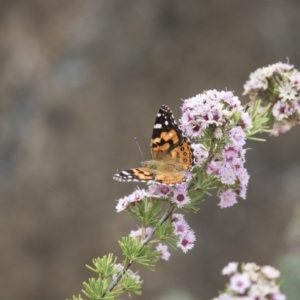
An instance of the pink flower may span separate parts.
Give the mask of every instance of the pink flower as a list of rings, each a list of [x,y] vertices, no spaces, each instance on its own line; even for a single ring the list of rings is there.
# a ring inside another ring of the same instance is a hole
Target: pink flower
[[[251,283],[249,278],[247,275],[239,273],[237,273],[230,278],[230,288],[234,291],[240,294],[242,294],[250,287]]]
[[[153,184],[149,185],[149,186],[147,191],[149,196],[153,198],[166,198],[172,193],[173,189],[173,187],[171,186],[163,185]]]
[[[229,132],[230,138],[233,144],[233,145],[238,146],[243,146],[245,143],[246,135],[241,126],[239,126],[232,128]]]
[[[245,200],[246,199],[247,189],[246,187],[241,187],[239,191],[239,196],[243,199]]]
[[[146,235],[147,236],[152,233],[154,229],[153,228],[149,226],[148,228],[147,226],[145,231]]]
[[[177,246],[181,248],[185,254],[188,250],[189,250],[193,248],[195,243],[196,239],[194,232],[190,230],[188,233],[181,237],[177,244]]]
[[[172,222],[174,222],[183,221],[184,219],[184,218],[183,214],[173,213],[172,216]]]
[[[294,87],[299,88],[300,88],[300,73],[298,72],[290,76],[290,81]]]
[[[287,118],[286,110],[286,106],[287,104],[280,101],[279,101],[275,103],[272,109],[273,116],[279,121],[280,121]]]
[[[176,204],[179,208],[183,207],[185,205],[190,202],[190,199],[186,193],[186,191],[178,190],[174,192],[173,197],[171,201]]]
[[[244,112],[244,114],[243,112],[241,116],[242,128],[248,130],[249,130],[253,127],[251,118],[248,112]]]
[[[290,122],[286,121],[282,121],[280,122],[275,122],[274,124],[271,132],[270,135],[277,136],[280,134],[282,134],[290,130],[291,129],[293,125]]]
[[[138,189],[133,192],[133,193],[128,196],[129,200],[129,202],[137,202],[141,201],[145,196],[146,198],[146,193],[144,189]]]
[[[240,158],[240,147],[235,147],[237,146],[229,145],[231,146],[226,146],[222,153],[224,161],[233,165],[237,164],[234,162]]]
[[[207,173],[208,175],[212,174],[219,175],[220,170],[222,166],[222,162],[218,161],[212,161],[209,165],[207,169]]]
[[[286,300],[286,296],[283,294],[279,292],[280,293],[277,293],[273,294],[271,299],[274,300]]]
[[[247,171],[244,167],[240,167],[240,168],[236,170],[236,175],[238,178],[242,187],[247,187],[249,182],[250,176]]]
[[[142,228],[140,228],[134,231],[133,229],[130,233],[129,236],[133,238],[140,237],[142,236]],[[145,236],[147,236],[153,232],[153,228],[151,227],[147,227],[145,230]]]
[[[192,144],[192,147],[194,151],[195,163],[196,165],[201,166],[204,161],[205,161],[208,156],[208,152],[204,147],[202,144],[194,144],[196,143]]]
[[[172,224],[174,228],[174,234],[178,236],[184,236],[190,229],[190,228],[187,222],[183,219],[179,220],[178,219],[175,223],[174,220]]]
[[[129,236],[133,238],[139,237],[142,236],[142,229],[140,228],[136,230],[131,230]]]
[[[222,269],[222,275],[231,275],[236,272],[237,272],[238,263],[236,262],[232,262],[228,263],[228,265]]]
[[[161,258],[165,260],[169,260],[170,255],[171,255],[169,251],[168,253],[168,246],[166,245],[162,245],[164,244],[159,243],[157,247],[156,246],[156,250],[161,252]]]
[[[130,198],[126,196],[125,197],[118,200],[118,203],[116,207],[116,211],[119,212],[120,212],[126,209],[128,206],[130,202]]]
[[[236,197],[236,193],[231,190],[233,189],[227,189],[229,190],[223,191],[220,195],[220,200],[221,200],[219,204],[218,204],[221,208],[225,208],[230,207],[237,203]]]
[[[236,175],[235,175],[233,170],[230,166],[226,165],[223,165],[219,172],[220,180],[223,184],[230,185],[234,184],[236,179]]]

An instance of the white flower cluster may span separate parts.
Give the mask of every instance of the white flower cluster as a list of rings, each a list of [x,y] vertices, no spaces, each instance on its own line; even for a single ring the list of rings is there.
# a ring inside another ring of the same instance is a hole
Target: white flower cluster
[[[261,267],[254,263],[247,263],[241,266],[242,272],[238,272],[238,263],[234,262],[230,262],[222,271],[222,274],[230,276],[230,282],[225,292],[221,294],[213,300],[282,300],[286,300],[286,296],[280,292],[280,286],[276,283],[276,279],[280,276],[280,272],[271,266],[263,266]]]
[[[289,71],[293,69],[295,67],[294,66],[287,63],[278,62],[278,63],[273,64],[266,67],[260,68],[250,74],[249,80],[244,84],[244,95],[248,94],[255,93],[262,90],[264,91],[268,89],[269,83],[269,79],[274,76],[286,77],[289,76]]]
[[[294,66],[287,63],[282,63],[278,63],[261,68],[250,74],[250,79],[244,84],[244,94],[256,95],[258,99],[262,100],[262,107],[271,105],[272,116],[274,117],[274,122],[271,134],[276,136],[289,130],[297,123],[300,117],[300,72],[294,68]]]

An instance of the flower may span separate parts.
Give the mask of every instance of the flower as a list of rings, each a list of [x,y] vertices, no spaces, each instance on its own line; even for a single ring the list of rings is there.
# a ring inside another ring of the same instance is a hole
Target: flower
[[[140,228],[136,230],[132,230],[129,235],[129,236],[133,238],[140,237],[142,236],[142,228]],[[146,227],[145,230],[145,236],[147,236],[152,233],[154,229],[151,227]]]
[[[159,243],[157,247],[156,246],[156,250],[161,252],[161,258],[165,260],[169,260],[170,255],[171,255],[169,251],[168,253],[168,246],[166,245],[162,245],[164,244]]]
[[[142,200],[146,195],[147,197],[147,194],[145,190],[143,189],[138,189],[133,192],[133,193],[128,196],[129,200],[129,202],[138,202]]]
[[[248,112],[244,112],[241,114],[240,121],[241,125],[243,129],[249,130],[253,127],[251,118]]]
[[[133,238],[139,237],[142,236],[142,229],[140,228],[137,230],[131,230],[129,236]]]
[[[222,275],[231,275],[236,272],[237,272],[238,263],[236,262],[232,262],[228,263],[228,265],[222,269]]]
[[[247,274],[251,281],[257,282],[256,281],[258,280],[259,276],[259,272],[260,268],[257,264],[253,263],[246,263],[242,268],[244,273]]]
[[[247,171],[244,167],[241,167],[237,169],[235,173],[240,182],[241,187],[243,188],[247,187],[249,182],[250,176]]]
[[[281,98],[283,102],[287,101],[288,100],[292,100],[296,99],[297,94],[297,90],[296,90],[291,82],[284,82],[280,85],[278,89],[279,93],[278,94],[279,98]]]
[[[174,192],[174,193],[171,201],[176,204],[179,208],[183,207],[184,205],[190,202],[190,199],[187,194],[185,190],[184,191],[179,189],[175,191]]]
[[[148,187],[147,192],[150,197],[155,198],[168,198],[173,191],[173,187],[171,186],[160,184],[150,184]]]
[[[280,101],[279,101],[275,103],[272,109],[273,116],[277,119],[276,120],[280,121],[287,118],[286,109],[287,104]]]
[[[172,224],[174,228],[174,234],[178,236],[183,236],[188,233],[188,232],[190,229],[190,227],[187,222],[183,219],[178,219],[177,221],[173,221]]]
[[[220,181],[224,184],[229,185],[230,185],[234,184],[236,179],[236,175],[235,175],[234,171],[230,165],[225,165],[227,164],[223,165],[219,172]]]
[[[119,212],[120,212],[126,209],[128,206],[130,202],[130,198],[126,196],[125,197],[118,200],[118,203],[116,207],[116,211]]]
[[[275,293],[273,294],[271,299],[274,300],[286,300],[286,296],[283,294],[279,292],[280,293]]]
[[[271,131],[270,135],[277,136],[280,134],[284,133],[288,131],[292,128],[293,125],[290,123],[286,121],[281,121],[283,122],[275,122]]]
[[[172,216],[171,220],[173,221],[171,222],[175,222],[184,220],[184,218],[183,214],[173,213]]]
[[[237,273],[230,278],[230,288],[234,291],[240,294],[243,294],[246,290],[246,289],[250,287],[251,283],[249,278],[247,275],[239,273]]]
[[[208,156],[208,152],[204,147],[202,144],[198,144],[194,143],[190,146],[192,146],[193,150],[195,164],[198,166],[201,166],[205,160],[206,160]]]
[[[190,230],[184,236],[180,237],[179,242],[178,240],[177,246],[181,248],[185,254],[188,250],[189,250],[193,248],[195,243],[196,239],[194,232]]]
[[[241,126],[236,126],[238,127],[235,127],[229,131],[230,138],[234,146],[242,146],[246,143],[245,142],[246,135]]]
[[[229,190],[223,191],[220,195],[220,200],[221,200],[219,204],[218,205],[222,208],[226,208],[232,206],[237,203],[236,197],[236,193],[233,192],[232,189],[227,189]]]
[[[263,275],[264,275],[269,279],[275,279],[279,277],[280,276],[280,272],[278,270],[271,266],[266,266],[262,267],[261,271]]]

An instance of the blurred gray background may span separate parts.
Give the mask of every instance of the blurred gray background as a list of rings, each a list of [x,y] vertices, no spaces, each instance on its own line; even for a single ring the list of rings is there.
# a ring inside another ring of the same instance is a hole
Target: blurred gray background
[[[67,299],[81,291],[83,281],[94,275],[84,267],[94,258],[112,252],[121,255],[117,240],[136,227],[137,223],[127,213],[115,213],[116,200],[130,193],[136,184],[113,182],[112,177],[117,169],[137,166],[141,158],[132,137],[138,137],[144,153],[149,154],[149,143],[155,116],[161,104],[168,104],[179,119],[181,100],[211,88],[233,90],[241,97],[243,84],[254,69],[279,61],[286,61],[286,56],[300,70],[300,2],[296,0],[234,0],[154,0],[150,1],[98,0],[79,1],[1,0],[0,5],[0,261],[0,299]],[[298,260],[300,251],[299,224],[295,221],[300,189],[300,146],[299,137],[300,129],[297,127],[283,136],[268,138],[268,143],[248,143],[247,164],[251,177],[248,198],[232,208],[221,210],[217,207],[218,199],[211,198],[204,202],[199,213],[186,216],[197,236],[196,248],[184,255],[181,251],[173,252],[169,262],[158,262],[155,273],[138,268],[144,281],[142,299],[160,299],[175,287],[198,299],[212,299],[224,285],[224,280],[220,274],[221,268],[230,261],[253,261],[263,264],[274,264],[287,254]],[[244,103],[249,99],[242,97]]]

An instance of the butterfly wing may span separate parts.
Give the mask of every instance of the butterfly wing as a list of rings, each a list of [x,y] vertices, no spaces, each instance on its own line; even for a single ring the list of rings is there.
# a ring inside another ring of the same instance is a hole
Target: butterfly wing
[[[193,164],[193,153],[190,142],[187,137],[183,136],[182,132],[178,126],[174,118],[172,111],[166,105],[162,105],[157,115],[154,126],[153,131],[150,147],[151,155],[153,160],[159,160],[169,158],[181,164],[184,170],[188,170]]]
[[[168,154],[175,148],[182,143],[184,139],[180,130],[174,118],[172,111],[166,105],[162,105],[157,115],[153,129],[152,138],[150,144],[150,148],[152,159],[157,160],[164,158]]]

